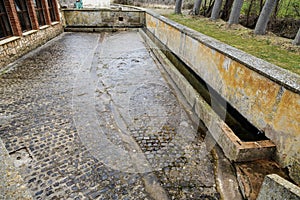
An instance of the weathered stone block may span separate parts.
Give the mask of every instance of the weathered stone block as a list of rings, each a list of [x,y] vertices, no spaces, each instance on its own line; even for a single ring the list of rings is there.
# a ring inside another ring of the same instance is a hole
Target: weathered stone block
[[[299,200],[300,198],[300,188],[288,181],[275,174],[271,174],[266,176],[263,183],[257,198],[257,200],[270,200],[268,199],[279,200],[285,199],[292,200]]]

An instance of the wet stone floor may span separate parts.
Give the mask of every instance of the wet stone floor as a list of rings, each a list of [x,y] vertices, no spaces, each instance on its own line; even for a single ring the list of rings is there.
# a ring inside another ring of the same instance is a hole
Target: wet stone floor
[[[34,199],[175,199],[219,199],[214,176],[214,164],[213,159],[191,120],[184,109],[174,89],[165,77],[160,65],[155,61],[148,48],[136,31],[104,33],[65,33],[15,62],[9,70],[0,76],[0,136],[31,193]]]

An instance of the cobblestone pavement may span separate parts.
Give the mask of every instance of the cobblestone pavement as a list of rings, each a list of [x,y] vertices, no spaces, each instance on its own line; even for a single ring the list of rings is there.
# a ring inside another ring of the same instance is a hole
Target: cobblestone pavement
[[[65,33],[14,63],[8,71],[0,76],[0,115],[1,119],[0,136],[19,171],[35,199],[219,199],[220,196],[216,189],[213,160],[192,122],[180,103],[178,96],[161,71],[137,32],[123,32],[94,34],[90,33]]]

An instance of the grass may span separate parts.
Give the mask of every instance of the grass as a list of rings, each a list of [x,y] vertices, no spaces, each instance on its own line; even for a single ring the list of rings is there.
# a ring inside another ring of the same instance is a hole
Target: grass
[[[280,1],[278,5],[278,10],[277,15],[276,15],[278,19],[283,18],[287,18],[300,19],[300,17],[296,10],[299,9],[300,5],[300,1],[298,0],[287,0],[283,1]],[[246,14],[248,11],[250,4],[251,6],[251,13],[255,15],[259,15],[260,11],[260,2],[258,1],[248,0],[244,0],[244,1],[241,12],[242,15],[246,15]],[[264,0],[263,3],[267,2]]]
[[[186,15],[182,15],[166,14],[165,16],[172,20],[218,40],[239,49],[252,55],[265,60],[278,66],[300,75],[300,47],[298,47],[291,45],[291,40],[284,39],[273,35],[259,36],[255,36],[252,31],[243,27],[239,25],[229,28],[227,28],[226,23],[222,21],[213,22],[206,18],[193,17]]]

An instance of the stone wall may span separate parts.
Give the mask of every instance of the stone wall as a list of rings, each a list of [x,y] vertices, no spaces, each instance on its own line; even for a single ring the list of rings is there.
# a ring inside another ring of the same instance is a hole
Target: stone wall
[[[53,25],[47,25],[39,28],[39,30],[34,30],[26,32],[21,36],[14,36],[0,41],[0,71],[4,69],[8,64],[14,61],[34,49],[44,44],[48,41],[57,36],[64,31],[61,23],[57,22],[55,22],[51,24]]]
[[[300,185],[300,117],[299,113],[300,109],[300,77],[285,70],[243,52],[183,26],[173,22],[163,17],[147,11],[146,16],[146,29],[150,32],[182,60],[208,84],[224,98],[228,102],[254,125],[261,130],[265,132],[266,136],[276,144],[276,160],[284,167],[288,167],[292,178]]]
[[[135,10],[122,10],[100,9],[82,9],[78,10],[74,9],[63,9],[65,25],[68,28],[124,28],[122,27],[131,28],[136,28],[143,27],[144,23],[144,16],[145,16],[144,12],[139,11]]]

